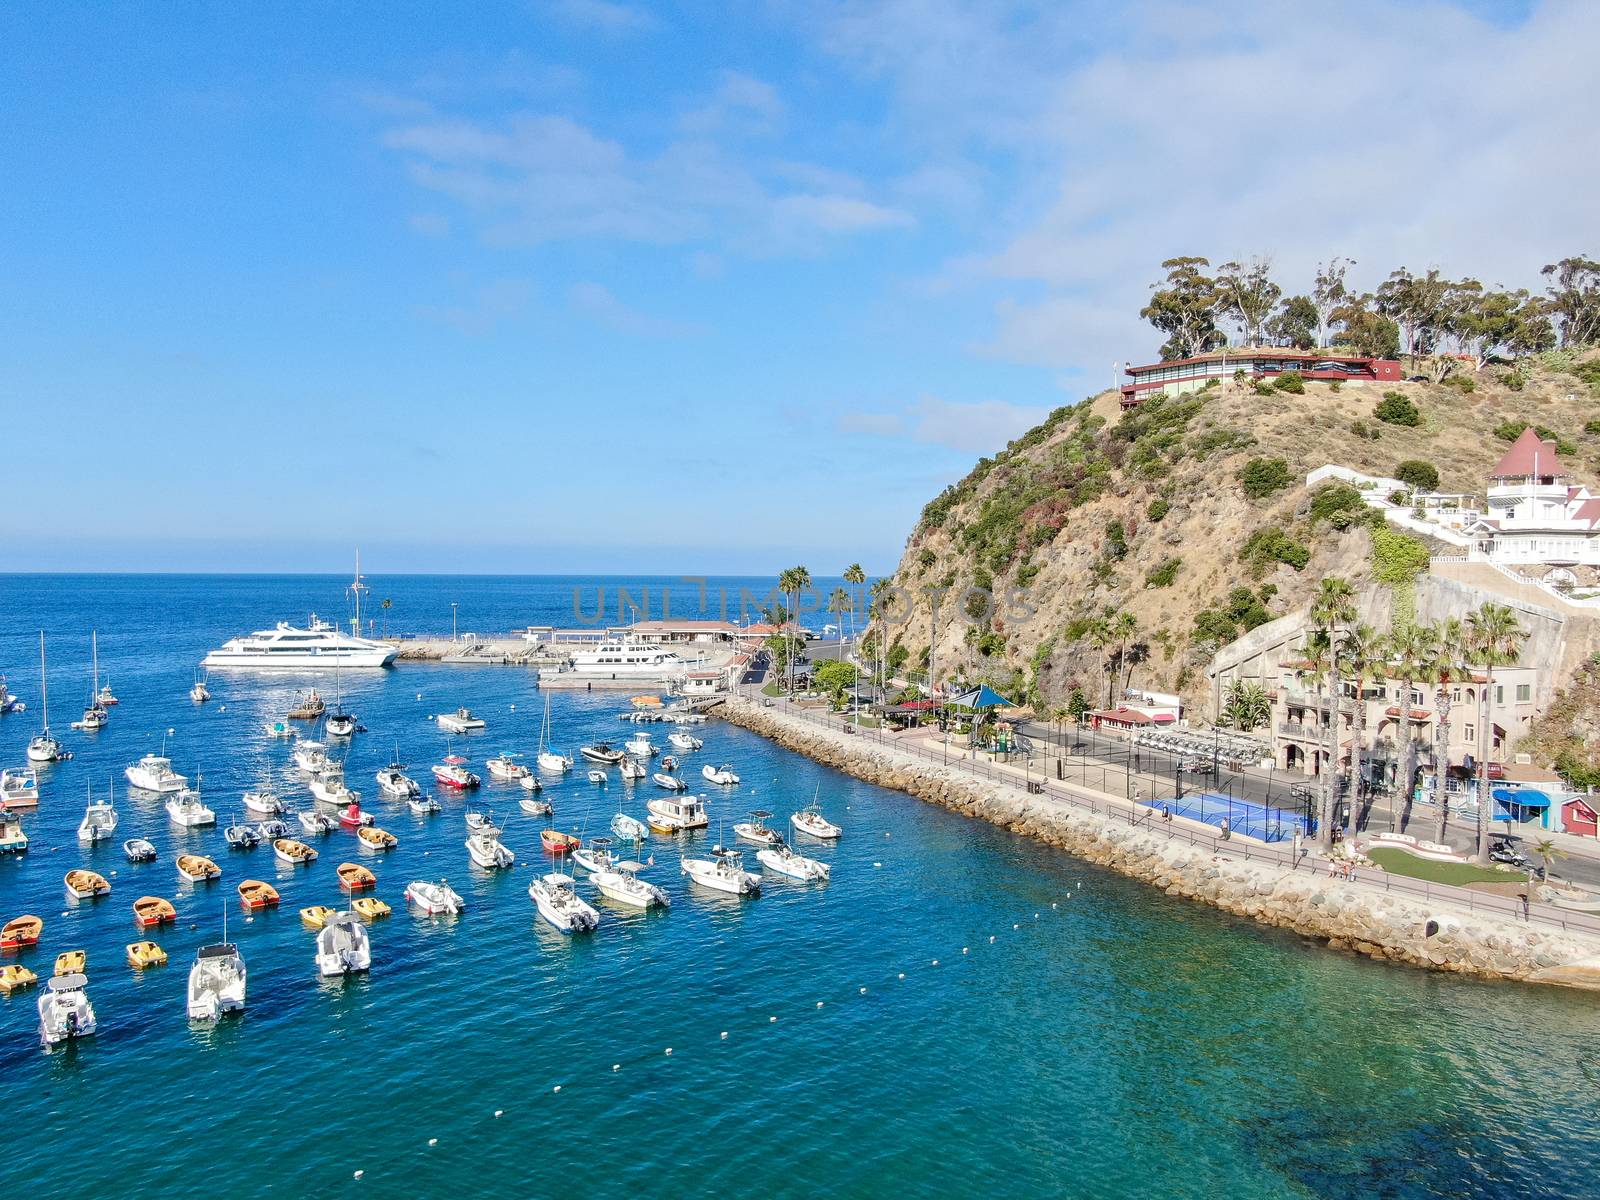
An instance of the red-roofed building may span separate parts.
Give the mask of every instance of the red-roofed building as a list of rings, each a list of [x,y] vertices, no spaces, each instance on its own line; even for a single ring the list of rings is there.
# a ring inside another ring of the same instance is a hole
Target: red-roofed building
[[[1574,483],[1553,442],[1544,439],[1530,427],[1525,429],[1490,472],[1486,515],[1468,530],[1474,538],[1474,551],[1497,563],[1553,566],[1600,565],[1600,496]]]

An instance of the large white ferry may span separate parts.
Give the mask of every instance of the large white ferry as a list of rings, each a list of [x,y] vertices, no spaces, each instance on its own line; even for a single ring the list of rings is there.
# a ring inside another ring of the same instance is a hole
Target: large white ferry
[[[688,664],[675,652],[658,645],[642,642],[614,640],[603,642],[597,647],[576,652],[571,657],[571,673],[599,677],[661,680],[674,677],[686,671]]]
[[[311,614],[308,628],[300,628],[281,621],[274,628],[231,639],[221,647],[208,653],[202,661],[206,668],[294,669],[388,667],[396,657],[397,648],[387,643],[363,638],[344,632]]]

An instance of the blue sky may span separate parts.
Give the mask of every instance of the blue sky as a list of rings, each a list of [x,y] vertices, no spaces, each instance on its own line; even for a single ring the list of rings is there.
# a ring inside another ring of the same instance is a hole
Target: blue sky
[[[559,0],[542,4],[6,5],[0,23],[0,416],[6,439],[0,553],[9,569],[341,569],[358,543],[371,570],[767,571],[795,561],[889,569],[925,499],[1051,409],[1110,384],[1120,362],[1149,355],[1159,340],[1135,316],[1164,256],[1269,254],[1292,289],[1326,256],[1470,272],[1488,281],[1533,285],[1542,262],[1593,246],[1596,5],[1348,4],[1331,14],[1289,5],[959,5],[930,0],[657,4]]]

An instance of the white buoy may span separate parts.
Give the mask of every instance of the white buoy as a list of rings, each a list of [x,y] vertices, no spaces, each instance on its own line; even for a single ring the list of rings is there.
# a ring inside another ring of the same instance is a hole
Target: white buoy
[[[553,1093],[559,1093],[561,1090],[561,1085],[555,1085],[553,1089]]]
[[[614,1073],[620,1071],[620,1064],[613,1064],[612,1070]]]
[[[1052,902],[1051,908],[1054,910],[1058,908],[1057,902]]]
[[[428,1146],[432,1147],[437,1145],[438,1140],[436,1137],[428,1139]]]
[[[664,1053],[666,1056],[670,1056],[673,1052],[673,1047],[666,1047]]]
[[[353,1178],[359,1180],[364,1176],[364,1170],[356,1170],[353,1175]]]
[[[253,923],[255,918],[252,916],[245,917],[246,923]]]
[[[824,1006],[824,1002],[819,1001],[816,1005],[816,1009],[822,1009]]]
[[[965,955],[969,953],[969,947],[962,947],[962,954]]]
[[[881,861],[875,861],[873,864],[874,868],[881,868],[882,866]]]
[[[1014,931],[1020,929],[1020,925],[1014,922],[1013,929]]]
[[[863,995],[867,993],[867,988],[862,986],[859,990],[859,994]]]
[[[991,935],[989,938],[989,944],[993,944],[996,940],[995,936]]]
[[[777,1021],[777,1016],[769,1016],[769,1024]]]
[[[493,1116],[497,1119],[502,1116],[503,1110],[498,1109],[494,1111]]]
[[[726,1040],[729,1036],[726,1030],[720,1033],[720,1040]]]
[[[1039,917],[1039,912],[1038,914],[1037,912],[1033,914],[1033,919],[1038,921]]]
[[[906,978],[904,973],[900,973],[897,978],[902,981]]]
[[[935,967],[939,965],[939,959],[933,959],[931,965]]]

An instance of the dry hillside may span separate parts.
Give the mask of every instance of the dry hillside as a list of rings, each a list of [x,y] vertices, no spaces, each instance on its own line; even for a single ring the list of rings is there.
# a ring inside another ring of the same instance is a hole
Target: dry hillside
[[[1416,428],[1374,419],[1385,389],[1306,382],[1303,395],[1235,381],[1198,394],[1154,399],[1124,415],[1113,392],[1061,409],[930,503],[910,538],[892,583],[917,602],[908,616],[903,601],[887,631],[891,657],[912,669],[927,663],[930,626],[927,588],[951,588],[938,611],[938,675],[985,679],[1047,705],[1061,705],[1077,685],[1098,703],[1105,699],[1115,646],[1097,645],[1097,626],[1128,613],[1137,623],[1129,655],[1134,683],[1183,693],[1204,712],[1203,668],[1219,643],[1303,604],[1324,574],[1341,574],[1358,583],[1405,574],[1425,562],[1422,545],[1364,516],[1352,492],[1308,494],[1305,473],[1329,462],[1388,476],[1405,460],[1424,460],[1438,469],[1442,490],[1482,493],[1486,474],[1525,423],[1561,438],[1570,465],[1586,483],[1600,478],[1600,426],[1593,365],[1548,356],[1545,366],[1464,370],[1448,384],[1408,383],[1396,387],[1418,410]],[[1004,603],[991,615],[966,588],[1024,589],[1031,612]],[[1258,497],[1248,496],[1240,474],[1257,459],[1251,477]]]

